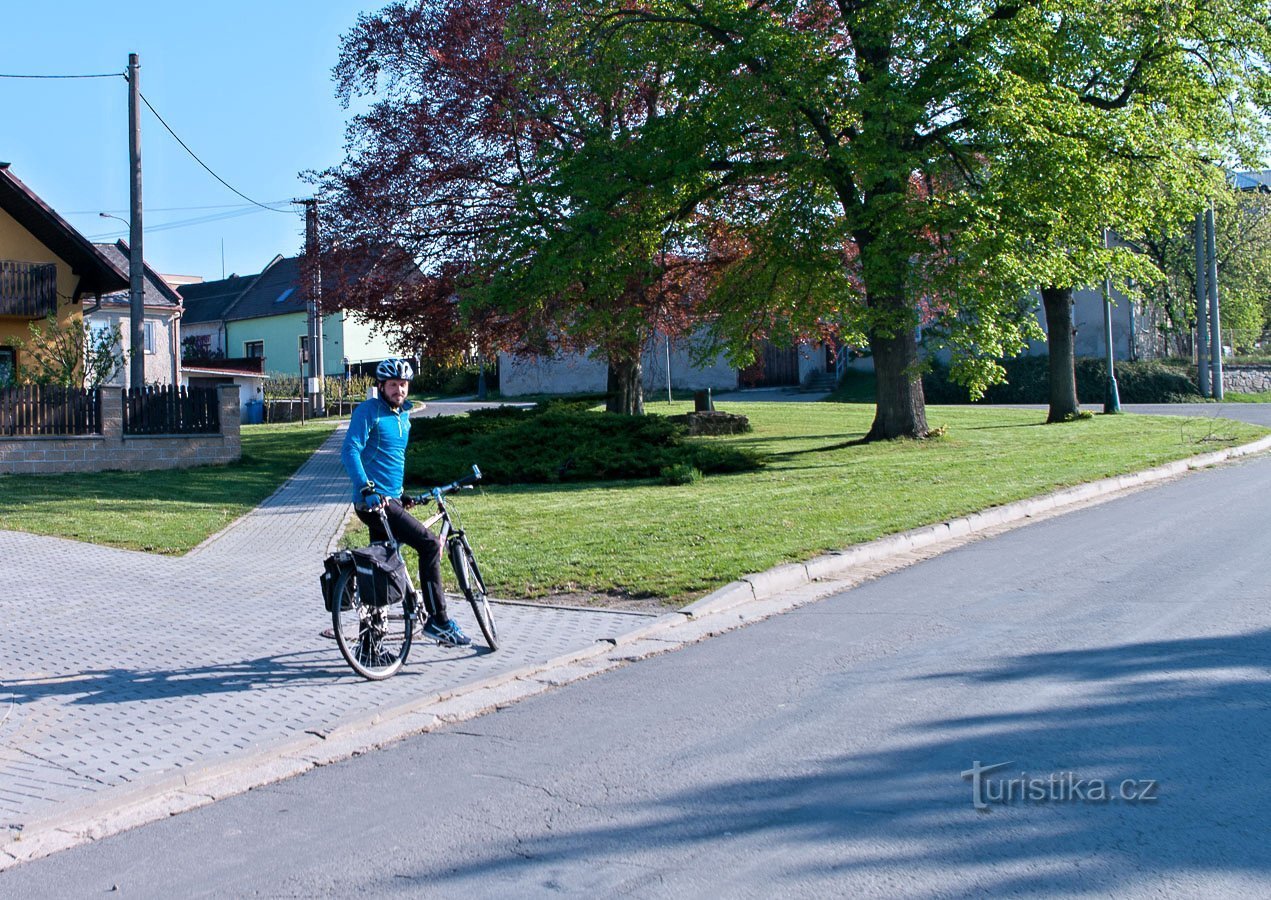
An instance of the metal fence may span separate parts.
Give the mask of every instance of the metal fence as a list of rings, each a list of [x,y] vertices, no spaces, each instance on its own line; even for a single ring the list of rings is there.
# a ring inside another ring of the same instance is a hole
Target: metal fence
[[[123,395],[123,434],[128,435],[142,435],[201,434],[218,433],[220,429],[218,392],[216,388],[176,388],[165,385],[127,389]]]
[[[0,434],[7,436],[60,436],[101,434],[100,391],[44,385],[21,385],[0,388]]]

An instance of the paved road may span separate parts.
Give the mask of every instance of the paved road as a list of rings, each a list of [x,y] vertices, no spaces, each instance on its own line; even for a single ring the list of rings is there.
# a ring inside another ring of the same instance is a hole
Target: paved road
[[[1271,490],[1271,458],[1264,456],[1198,474],[975,543],[789,614],[606,674],[484,717],[0,874],[0,894],[29,897],[85,896],[117,888],[126,896],[544,896],[932,896],[1068,894],[1122,896],[1271,896],[1271,852],[1265,839],[1271,735],[1271,609],[1266,573],[1271,544],[1264,498]],[[1147,799],[1093,800],[1094,778],[1118,792],[1128,782]],[[978,811],[968,769],[1006,763],[986,778]],[[1003,800],[1007,778],[1018,779],[1034,797]]]

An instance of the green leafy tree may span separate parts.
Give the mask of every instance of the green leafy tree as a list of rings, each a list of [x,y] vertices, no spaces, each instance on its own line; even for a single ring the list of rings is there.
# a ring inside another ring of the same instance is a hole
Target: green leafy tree
[[[49,315],[42,323],[29,323],[30,338],[21,344],[24,362],[21,372],[22,380],[34,383],[73,387],[97,388],[114,377],[122,365],[120,326],[91,328],[81,317],[73,317],[64,323],[58,321],[55,315]]]
[[[1214,194],[1217,260],[1221,307],[1221,324],[1225,341],[1240,351],[1250,350],[1261,338],[1271,319],[1271,193],[1238,191],[1229,187]],[[1166,276],[1152,288],[1149,298],[1159,316],[1159,326],[1169,351],[1178,356],[1191,356],[1196,315],[1195,236],[1193,227],[1150,236],[1142,242],[1147,254]]]
[[[1024,292],[1038,284],[1049,289],[1059,313],[1072,284],[1097,282],[1109,268],[1142,275],[1142,265],[1100,247],[1104,227],[1137,224],[1142,199],[1166,196],[1181,204],[1197,190],[1196,161],[1238,133],[1227,111],[1264,91],[1266,2],[1002,2],[998,3],[826,2],[747,3],[742,0],[598,0],[581,6],[599,35],[675,75],[696,103],[701,165],[678,175],[698,188],[699,207],[740,234],[749,252],[716,295],[723,324],[769,315],[836,323],[868,339],[877,372],[877,413],[868,437],[924,436],[927,431],[916,331],[921,324],[954,351],[954,371],[974,392],[1002,374],[996,359],[1017,352],[1032,332]]]

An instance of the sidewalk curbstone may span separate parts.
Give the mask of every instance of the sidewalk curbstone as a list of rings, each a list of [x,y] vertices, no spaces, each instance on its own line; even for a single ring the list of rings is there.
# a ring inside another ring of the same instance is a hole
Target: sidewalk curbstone
[[[756,598],[794,588],[807,583],[808,575],[805,563],[791,563],[777,566],[764,572],[754,573],[743,576],[740,580],[749,583]]]
[[[751,583],[745,580],[732,582],[681,608],[680,612],[691,619],[716,613],[755,599],[754,587]]]

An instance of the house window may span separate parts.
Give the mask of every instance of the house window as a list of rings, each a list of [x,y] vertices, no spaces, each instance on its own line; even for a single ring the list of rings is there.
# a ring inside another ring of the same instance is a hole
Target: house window
[[[263,341],[249,341],[244,343],[245,355],[248,358],[263,358]]]
[[[153,355],[156,351],[156,338],[157,330],[155,321],[143,321],[144,343],[144,353]]]
[[[307,335],[301,335],[299,338],[299,358],[302,363],[307,363],[309,359],[309,339]]]
[[[15,383],[16,358],[16,353],[13,347],[4,346],[0,348],[0,387],[4,387],[9,386]]]

